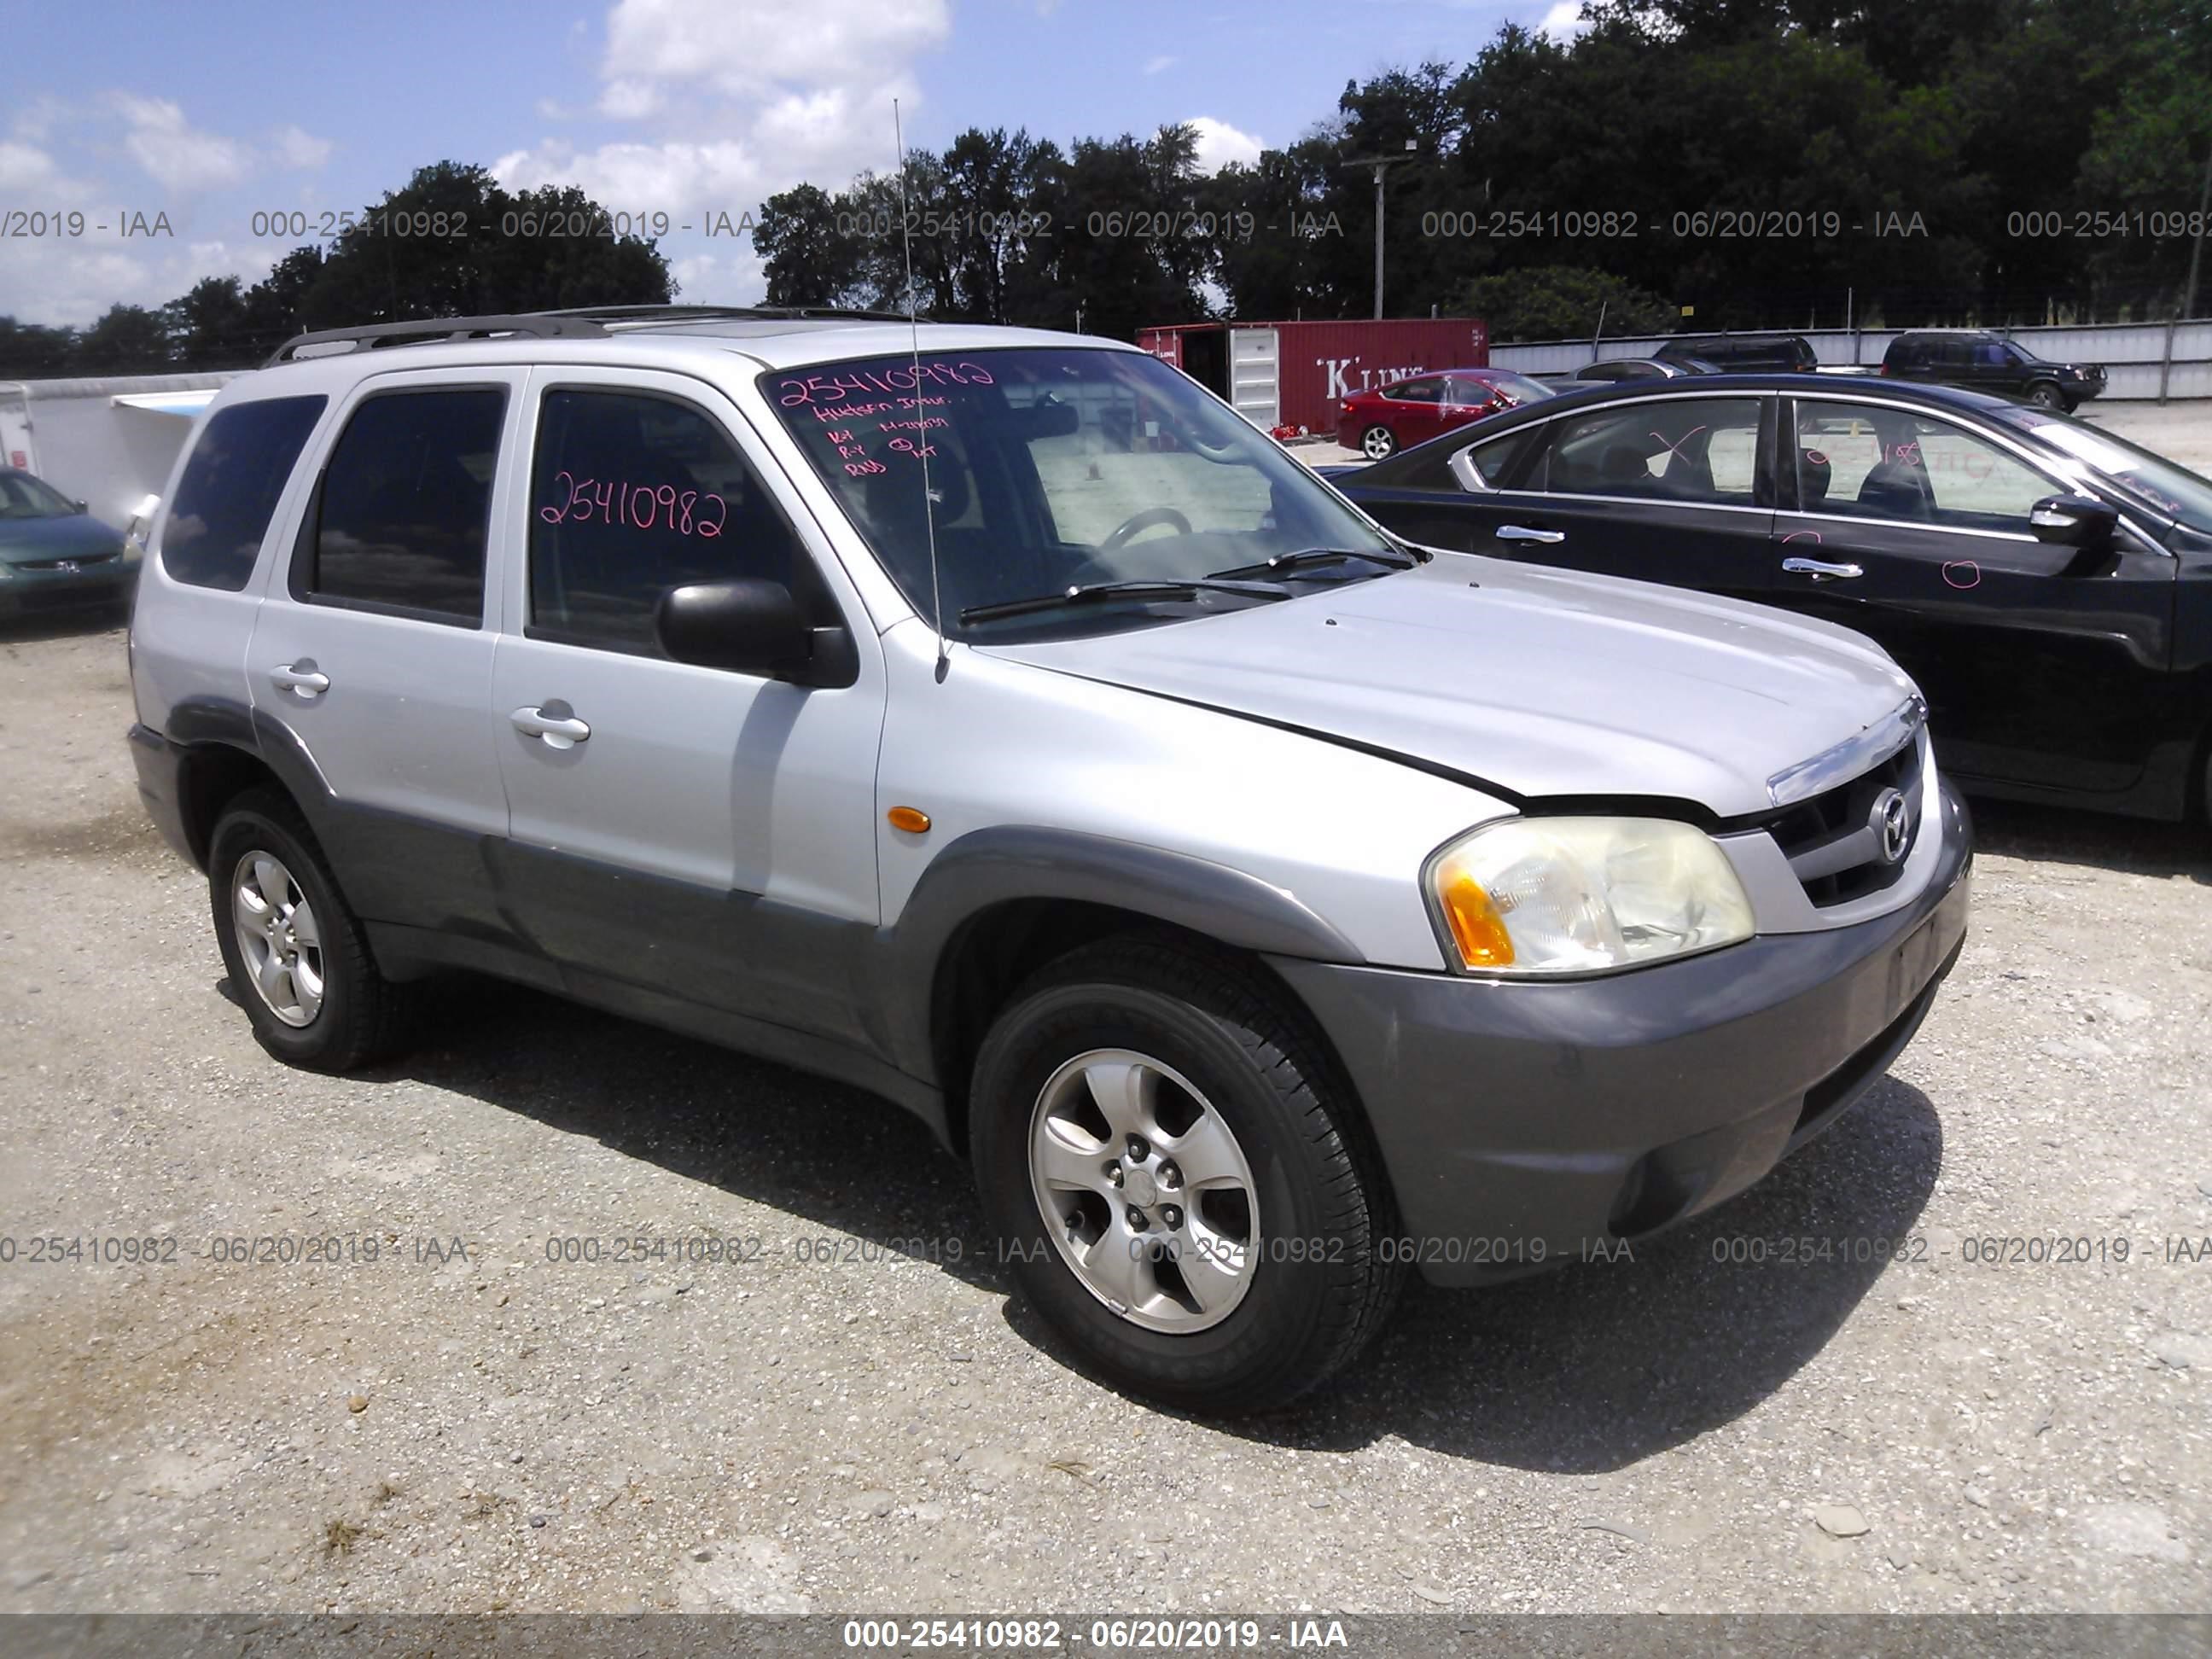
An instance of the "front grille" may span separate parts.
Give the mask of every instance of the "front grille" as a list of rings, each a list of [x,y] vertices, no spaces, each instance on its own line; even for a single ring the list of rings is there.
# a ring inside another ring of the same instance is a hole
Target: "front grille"
[[[86,570],[111,562],[118,556],[113,553],[103,553],[74,558],[17,562],[15,568],[21,571],[53,572],[68,568],[78,570]]]
[[[1881,891],[1896,884],[1915,842],[1922,823],[1922,733],[1908,740],[1886,759],[1853,780],[1789,806],[1767,822],[1766,828],[1788,859],[1809,901],[1817,907],[1836,906]],[[1883,837],[1875,817],[1876,805],[1893,789],[1903,797],[1905,826],[1902,847],[1893,860],[1883,855]]]

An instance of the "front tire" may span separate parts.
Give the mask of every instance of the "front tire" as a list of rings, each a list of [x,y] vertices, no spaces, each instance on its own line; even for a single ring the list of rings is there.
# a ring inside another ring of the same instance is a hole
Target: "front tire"
[[[1352,1359],[1381,1325],[1403,1276],[1382,1240],[1389,1224],[1386,1188],[1353,1110],[1302,1019],[1241,966],[1172,941],[1113,940],[1062,958],[1016,994],[988,1034],[976,1060],[971,1100],[975,1163],[985,1208],[1022,1291],[1087,1367],[1115,1386],[1176,1407],[1226,1416],[1276,1407],[1316,1387]]]
[[[1370,460],[1378,461],[1388,458],[1395,452],[1398,445],[1394,434],[1386,427],[1377,425],[1368,428],[1362,437],[1361,450]]]
[[[2044,381],[2035,383],[2028,388],[2028,397],[2031,403],[2042,409],[2060,412],[2067,412],[2068,405],[2065,398],[2058,386],[2054,383]]]
[[[358,918],[347,905],[312,832],[289,797],[269,788],[244,792],[228,805],[210,837],[208,866],[213,919],[226,969],[261,1045],[275,1057],[302,1068],[333,1073],[351,1070],[389,1053],[401,1039],[411,1005],[404,989],[385,980],[376,965]]]

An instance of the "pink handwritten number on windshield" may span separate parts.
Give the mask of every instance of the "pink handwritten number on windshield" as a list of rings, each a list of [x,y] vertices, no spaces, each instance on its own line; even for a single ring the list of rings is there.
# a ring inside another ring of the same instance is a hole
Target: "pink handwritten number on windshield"
[[[875,398],[889,393],[917,392],[924,383],[934,386],[994,385],[994,379],[987,368],[971,361],[933,362],[873,371],[852,369],[824,374],[783,379],[777,382],[777,402],[785,408],[804,407],[819,402],[836,404],[851,398]]]
[[[556,494],[564,499],[538,509],[540,520],[550,524],[597,522],[647,530],[660,527],[709,539],[720,538],[727,517],[727,503],[718,495],[665,484],[654,486],[586,478],[580,480],[564,469],[555,475]],[[713,503],[714,514],[709,519],[705,503]]]

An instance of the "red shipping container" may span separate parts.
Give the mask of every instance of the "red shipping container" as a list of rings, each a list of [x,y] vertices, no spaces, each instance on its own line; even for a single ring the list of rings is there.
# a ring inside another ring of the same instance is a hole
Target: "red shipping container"
[[[1488,366],[1487,325],[1479,319],[1445,319],[1191,324],[1140,331],[1137,343],[1214,390],[1262,429],[1301,428],[1312,434],[1333,434],[1343,398],[1413,375],[1447,368]]]

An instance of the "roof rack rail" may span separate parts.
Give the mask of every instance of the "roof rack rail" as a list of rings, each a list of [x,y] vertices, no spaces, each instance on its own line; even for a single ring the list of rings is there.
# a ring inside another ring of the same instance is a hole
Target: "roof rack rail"
[[[303,348],[343,345],[356,352],[401,345],[488,338],[506,335],[521,335],[537,337],[604,337],[607,331],[583,313],[537,313],[432,319],[309,331],[289,338],[264,363],[265,368],[300,359]]]
[[[672,322],[716,319],[780,320],[839,320],[908,322],[906,313],[852,307],[801,306],[765,306],[748,307],[675,303],[596,306],[565,308],[540,314],[616,322],[667,320]]]

